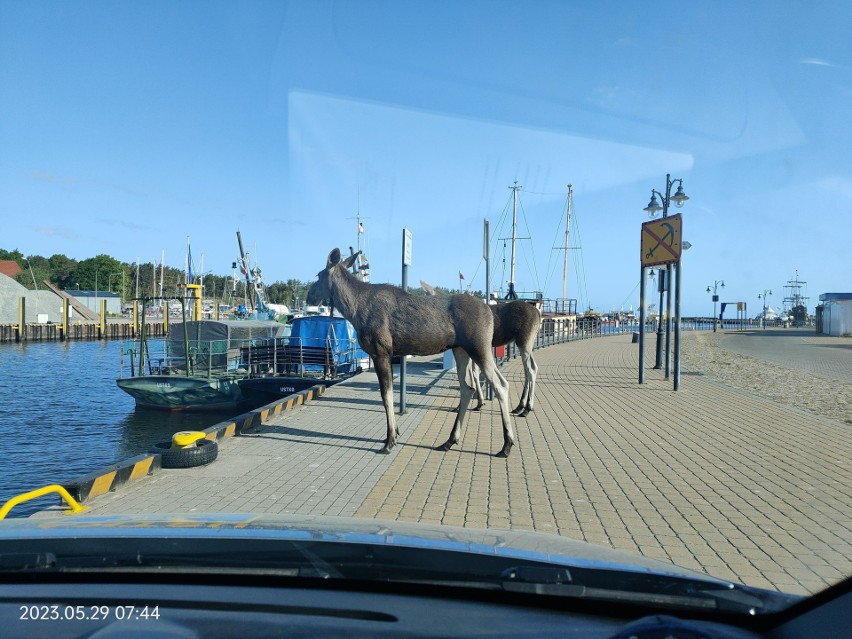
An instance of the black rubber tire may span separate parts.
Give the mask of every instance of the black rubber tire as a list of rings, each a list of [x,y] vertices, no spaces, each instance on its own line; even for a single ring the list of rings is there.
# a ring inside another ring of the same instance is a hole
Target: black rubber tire
[[[208,464],[216,459],[218,455],[218,445],[216,441],[203,439],[196,442],[196,446],[175,449],[171,449],[171,442],[156,443],[150,452],[161,455],[161,468],[189,468]]]

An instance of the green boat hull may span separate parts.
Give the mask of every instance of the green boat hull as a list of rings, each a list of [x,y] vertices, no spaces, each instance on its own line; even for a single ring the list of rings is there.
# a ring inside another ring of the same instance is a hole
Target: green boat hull
[[[176,375],[151,375],[117,379],[117,385],[134,398],[138,407],[175,411],[192,411],[229,409],[241,406],[245,401],[239,383],[240,378],[233,376],[208,378],[194,377],[184,377]]]

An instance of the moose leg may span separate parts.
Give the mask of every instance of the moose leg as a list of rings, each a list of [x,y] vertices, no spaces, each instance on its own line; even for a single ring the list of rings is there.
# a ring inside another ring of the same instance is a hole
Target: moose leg
[[[480,380],[480,371],[477,365],[471,361],[467,373],[468,383],[474,390],[474,395],[478,401],[477,406],[471,409],[473,411],[480,411],[484,402],[484,395]],[[454,412],[458,412],[458,408],[456,408]]]
[[[511,449],[514,444],[514,435],[511,420],[511,414],[509,408],[509,386],[507,381],[500,373],[495,363],[487,351],[480,365],[486,378],[493,387],[495,395],[499,402],[503,427],[504,443],[503,448],[495,455],[498,457],[508,457]]]
[[[520,417],[524,417],[533,410],[533,395],[535,382],[537,371],[537,366],[531,352],[527,350],[520,350],[520,352],[525,374],[525,381],[519,403],[512,413]]]
[[[474,411],[480,411],[484,402],[484,395],[480,378],[480,369],[475,363],[471,361],[469,370],[471,378],[472,386],[474,390],[474,395],[477,400],[477,405],[470,410]]]
[[[534,408],[534,395],[538,368],[531,351],[529,354],[529,371],[528,375],[529,391],[527,399],[526,413],[532,412]]]
[[[393,384],[392,365],[390,356],[377,357],[374,357],[375,368],[379,383],[381,395],[386,413],[387,429],[387,437],[383,448],[379,452],[387,455],[397,442],[397,430],[395,422],[393,402]]]
[[[484,395],[482,392],[482,385],[479,380],[479,367],[471,361],[466,374],[467,384],[473,388],[473,393],[477,400],[476,408],[472,408],[469,410],[477,411],[481,409],[482,407]],[[456,360],[456,372],[460,371],[458,360]],[[459,412],[458,405],[453,410],[455,413]],[[459,386],[461,387],[461,381],[459,381]],[[460,387],[458,391],[462,391]],[[463,379],[459,377],[459,380]]]
[[[468,378],[470,359],[469,355],[461,348],[454,348],[453,351],[455,357],[460,387],[461,398],[457,414],[449,439],[443,444],[436,448],[439,450],[447,451],[459,441],[461,428],[472,397],[474,390],[468,382]]]

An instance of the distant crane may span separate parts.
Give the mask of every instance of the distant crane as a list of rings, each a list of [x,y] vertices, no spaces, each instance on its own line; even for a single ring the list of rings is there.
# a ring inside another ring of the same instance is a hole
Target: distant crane
[[[275,315],[275,311],[268,306],[264,300],[262,288],[262,275],[260,269],[256,265],[253,269],[250,264],[249,256],[244,250],[240,231],[236,231],[240,254],[240,271],[245,277],[247,294],[250,290],[253,295],[248,295],[248,301],[253,315],[259,319],[274,319]]]

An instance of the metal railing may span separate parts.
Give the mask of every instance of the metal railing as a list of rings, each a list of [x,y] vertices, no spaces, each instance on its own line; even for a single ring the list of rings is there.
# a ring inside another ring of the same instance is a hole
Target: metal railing
[[[85,511],[89,508],[81,504],[70,495],[66,488],[57,484],[52,484],[35,490],[20,494],[8,500],[0,509],[0,520],[4,519],[13,508],[18,505],[38,498],[49,494],[56,493],[62,498],[69,507],[66,511],[62,511],[66,514],[77,514]]]
[[[549,317],[545,316],[533,347],[535,349],[562,343],[621,334],[631,334],[640,332],[639,320],[615,320],[598,316],[558,317]],[[712,330],[712,320],[694,319],[685,320],[681,319],[681,331],[704,330]],[[497,357],[498,365],[505,363],[518,356],[518,349],[513,341],[505,347],[504,355]],[[656,320],[645,324],[645,333],[655,333],[658,327]]]
[[[290,337],[258,338],[235,340],[189,340],[187,349],[184,342],[166,339],[145,339],[144,348],[139,340],[122,341],[119,378],[155,375],[173,375],[211,378],[224,376],[249,377],[276,375],[299,376],[316,376],[328,379],[358,370],[366,356],[360,349],[356,339],[338,339],[331,335],[326,338]]]

